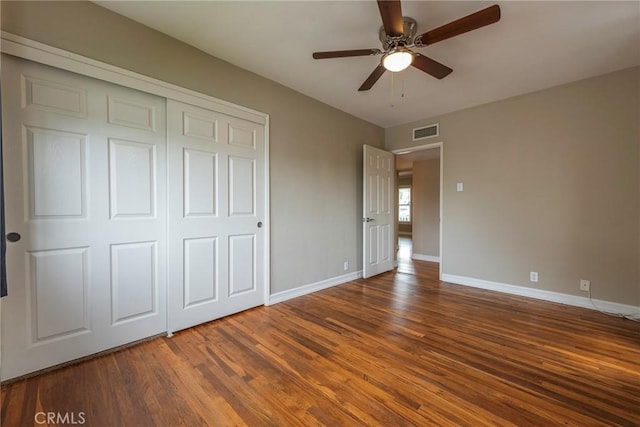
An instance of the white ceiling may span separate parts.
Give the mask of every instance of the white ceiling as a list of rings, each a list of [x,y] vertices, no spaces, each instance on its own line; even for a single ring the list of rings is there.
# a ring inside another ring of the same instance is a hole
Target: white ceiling
[[[282,84],[358,117],[384,127],[389,127],[633,66],[640,65],[640,1],[615,2],[611,1],[499,1],[503,18],[497,23],[418,50],[452,68],[454,73],[440,81],[412,67],[400,73],[387,72],[369,92],[357,92],[358,88],[378,64],[381,56],[315,60],[310,55],[315,51],[374,48],[381,48],[378,36],[381,20],[376,2],[371,1],[95,1],[100,5],[194,46],[210,54]],[[497,2],[473,1],[402,1],[403,15],[417,19],[419,34],[484,8]]]

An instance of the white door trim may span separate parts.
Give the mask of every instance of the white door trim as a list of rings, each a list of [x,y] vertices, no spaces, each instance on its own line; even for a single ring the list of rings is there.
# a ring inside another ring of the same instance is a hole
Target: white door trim
[[[440,191],[439,198],[440,203],[439,214],[440,218],[439,227],[439,260],[440,264],[439,271],[439,280],[443,280],[442,277],[444,268],[443,245],[443,224],[444,220],[443,213],[443,180],[444,174],[443,170],[444,164],[443,142],[437,142],[433,143],[393,150],[391,152],[395,155],[401,155],[423,150],[439,148],[440,152]]]
[[[3,31],[0,31],[0,52],[15,56],[35,62],[138,90],[170,99],[194,105],[264,125],[265,133],[264,137],[265,145],[265,180],[264,184],[265,198],[265,206],[264,231],[265,235],[264,276],[265,289],[264,298],[264,304],[268,305],[270,294],[270,240],[269,143],[269,114],[235,104],[204,94],[90,58]]]
[[[269,115],[265,113],[254,110],[179,86],[83,56],[3,31],[0,34],[0,48],[1,52],[65,70],[135,89],[148,93],[203,107],[236,117],[262,124],[267,122]]]

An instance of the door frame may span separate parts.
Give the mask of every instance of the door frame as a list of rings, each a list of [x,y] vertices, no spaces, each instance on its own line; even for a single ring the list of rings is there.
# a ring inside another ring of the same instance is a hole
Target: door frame
[[[443,224],[444,220],[443,213],[443,204],[444,200],[443,195],[444,160],[443,143],[442,141],[433,143],[410,147],[393,150],[391,151],[395,156],[412,153],[414,152],[438,148],[440,156],[439,189],[439,214],[440,218],[439,227],[439,253],[440,257],[439,276],[439,280],[442,280],[444,260],[443,251]],[[397,222],[397,208],[394,214],[394,218]]]
[[[264,159],[265,174],[264,187],[265,196],[264,211],[264,234],[265,238],[264,263],[264,286],[263,305],[269,305],[270,289],[270,204],[269,133],[269,126],[270,118],[268,114],[226,101],[170,83],[74,53],[6,32],[0,31],[0,52],[67,71],[170,99],[212,110],[225,114],[264,125],[265,154]],[[169,266],[167,262],[165,274],[169,277]],[[167,286],[167,297],[166,301],[168,310],[168,292],[169,286]],[[169,323],[167,323],[165,331],[169,331]]]

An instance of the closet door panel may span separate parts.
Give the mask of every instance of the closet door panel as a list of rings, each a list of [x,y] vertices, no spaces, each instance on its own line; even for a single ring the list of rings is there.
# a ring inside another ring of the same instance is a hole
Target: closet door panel
[[[264,228],[257,223],[264,221],[265,146],[264,126],[191,105],[169,100],[167,105],[169,156],[169,216],[170,243],[169,330],[175,331],[263,304],[265,291],[264,268],[265,243]]]
[[[166,331],[166,254],[167,250],[166,179],[166,101],[162,98],[9,56],[2,55],[2,99],[6,221],[7,231],[19,233],[22,239],[7,245],[9,295],[2,299],[2,379],[9,379]]]

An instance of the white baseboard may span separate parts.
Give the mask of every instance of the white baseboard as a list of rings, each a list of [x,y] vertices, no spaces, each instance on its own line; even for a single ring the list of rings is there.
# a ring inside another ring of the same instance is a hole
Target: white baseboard
[[[549,291],[489,281],[467,277],[448,274],[442,274],[441,281],[457,284],[500,292],[543,300],[595,310],[599,309],[606,312],[629,315],[640,312],[640,306],[634,306],[612,302],[594,299],[590,301],[589,298]]]
[[[440,263],[440,257],[433,256],[420,254],[413,253],[412,255],[412,259],[414,259],[424,261],[428,261],[433,262]]]
[[[354,280],[356,280],[362,277],[362,271],[358,271],[356,272],[350,273],[328,279],[314,283],[305,285],[288,290],[277,292],[270,295],[268,303],[265,305],[271,305],[286,301],[287,300],[298,297],[345,283]]]

